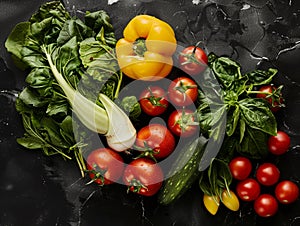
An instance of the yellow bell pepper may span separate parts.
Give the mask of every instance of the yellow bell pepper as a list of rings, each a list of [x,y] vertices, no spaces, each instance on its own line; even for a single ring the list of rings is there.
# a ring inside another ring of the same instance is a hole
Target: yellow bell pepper
[[[138,15],[131,20],[124,29],[123,34],[124,37],[117,42],[116,47],[116,52],[119,65],[122,72],[130,78],[151,81],[155,81],[164,78],[171,72],[173,65],[172,55],[173,55],[176,49],[176,40],[174,32],[171,26],[165,22],[149,15]]]

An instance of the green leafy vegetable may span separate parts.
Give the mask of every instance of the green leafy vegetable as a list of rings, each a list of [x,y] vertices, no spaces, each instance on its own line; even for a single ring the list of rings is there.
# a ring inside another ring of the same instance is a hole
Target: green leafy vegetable
[[[278,71],[271,68],[266,71],[256,70],[242,75],[240,65],[228,57],[219,57],[212,53],[209,56],[209,67],[215,77],[205,77],[207,84],[212,83],[214,78],[220,83],[221,89],[216,91],[223,101],[223,104],[209,97],[206,93],[215,93],[216,88],[209,90],[199,90],[199,106],[197,110],[200,126],[204,133],[211,134],[213,126],[218,127],[219,121],[222,111],[226,111],[227,115],[226,126],[226,136],[231,139],[235,139],[239,141],[234,147],[236,151],[254,158],[260,158],[266,155],[267,144],[266,139],[269,135],[276,135],[277,127],[276,119],[269,107],[268,102],[251,95],[255,94],[260,85],[269,84]],[[223,107],[219,107],[219,111],[213,112],[211,108],[218,105]]]
[[[25,132],[24,137],[18,139],[18,143],[29,149],[42,149],[46,155],[52,155],[59,154],[68,159],[75,157],[83,174],[85,165],[82,154],[87,144],[93,146],[92,142],[85,130],[75,135],[73,128],[79,128],[84,126],[94,131],[107,135],[108,143],[123,148],[135,138],[135,131],[126,114],[119,109],[109,98],[116,99],[122,82],[122,74],[120,73],[113,48],[116,42],[110,19],[106,12],[102,10],[91,13],[87,12],[83,21],[70,15],[59,1],[44,3],[35,14],[28,21],[17,24],[6,41],[5,45],[16,61],[18,66],[29,69],[29,73],[26,79],[28,85],[20,94],[16,103],[16,108],[22,116]],[[122,126],[123,130],[114,128],[115,123],[109,122],[117,117],[123,119],[127,126]],[[72,120],[74,112],[83,125],[77,123]]]

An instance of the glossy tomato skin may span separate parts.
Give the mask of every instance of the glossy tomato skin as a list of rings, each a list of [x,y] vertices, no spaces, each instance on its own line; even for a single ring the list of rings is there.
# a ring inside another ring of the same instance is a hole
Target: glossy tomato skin
[[[236,157],[230,161],[229,166],[230,171],[234,179],[239,180],[243,180],[247,178],[250,174],[252,170],[252,165],[251,161],[247,158],[242,156],[237,156],[239,157]]]
[[[244,201],[253,201],[259,197],[261,189],[260,188],[260,184],[254,179],[252,178],[248,178],[244,180],[239,182],[236,187],[236,191],[239,198]]]
[[[271,186],[277,183],[280,177],[280,172],[279,170],[274,164],[270,163],[262,163],[257,169],[256,173],[256,177],[259,183],[265,186]]]
[[[199,47],[193,46],[189,46],[184,49],[181,52],[179,56],[179,68],[188,74],[193,76],[198,74],[202,72],[207,66],[208,60],[208,58],[205,52]]]
[[[169,104],[168,100],[167,99],[167,95],[165,91],[161,87],[157,86],[152,86],[143,90],[140,96],[139,100],[141,108],[145,113],[151,116],[157,116],[162,114],[166,111]]]
[[[271,94],[274,93],[277,89],[278,88],[272,85],[264,85],[266,86],[262,86],[258,91],[263,93],[259,93],[255,96],[258,98],[262,98],[269,102],[269,103],[271,106],[270,108],[272,112],[276,112],[280,109],[280,105],[283,103],[283,99],[281,94],[282,93],[276,94],[280,96],[274,97],[274,98],[278,100],[272,100],[272,97],[268,97],[268,94],[264,94],[267,93]],[[273,101],[273,105],[272,103]]]
[[[183,109],[185,110],[179,109],[181,110],[176,110],[171,113],[168,119],[168,127],[172,133],[176,135],[176,136],[185,137],[190,137],[194,135],[199,131],[199,127],[197,123],[195,121],[194,113],[193,111],[188,109]]]
[[[290,146],[290,139],[289,135],[282,131],[277,131],[277,135],[275,136],[271,136],[268,141],[268,148],[271,153],[275,155],[281,155],[287,152]]]
[[[262,194],[255,200],[254,205],[254,209],[257,214],[262,217],[269,217],[273,216],[277,213],[278,209],[278,203],[274,196],[273,196],[269,194]]]
[[[89,174],[90,178],[95,182],[101,185],[104,185],[111,184],[119,180],[123,173],[124,167],[124,163],[123,159],[120,154],[116,152],[109,148],[100,148],[91,152],[88,156],[86,160],[87,164],[87,168],[90,173]],[[98,173],[98,178],[97,176]]]
[[[288,180],[284,180],[277,184],[275,190],[275,195],[278,201],[283,204],[289,204],[295,202],[299,197],[299,189],[298,185],[293,182]]]
[[[178,77],[172,81],[168,88],[168,95],[169,99],[172,103],[173,104],[180,107],[187,106],[193,104],[196,100],[198,96],[198,90],[197,85],[195,81],[187,77]]]
[[[174,151],[175,147],[176,141],[173,135],[169,130],[168,128],[163,125],[159,124],[149,124],[138,131],[136,141],[136,146],[142,148],[150,148],[153,150],[153,155],[156,159],[160,159],[164,158],[168,156]],[[146,143],[146,147],[145,147],[145,143]]]
[[[128,190],[144,196],[153,196],[158,192],[162,185],[164,177],[161,169],[159,165],[152,160],[147,158],[140,158],[135,160],[134,160],[127,165],[124,171],[123,180],[124,184],[128,186]]]

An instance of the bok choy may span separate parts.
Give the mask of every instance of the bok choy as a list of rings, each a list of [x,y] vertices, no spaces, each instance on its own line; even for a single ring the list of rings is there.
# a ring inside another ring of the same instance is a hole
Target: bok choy
[[[84,127],[96,132],[107,136],[107,144],[117,151],[122,151],[130,147],[135,141],[135,130],[128,117],[113,101],[117,96],[122,84],[122,75],[119,70],[114,51],[116,41],[110,19],[106,12],[101,10],[96,12],[86,12],[83,20],[71,16],[59,1],[52,1],[44,4],[28,21],[17,24],[7,39],[5,45],[15,61],[16,65],[30,73],[26,78],[27,85],[18,96],[15,106],[22,116],[25,132],[24,137],[18,139],[19,143],[28,149],[42,149],[46,155],[60,154],[65,158],[70,159],[75,157],[82,172],[86,169],[82,154],[92,142],[85,129],[74,132],[73,128],[83,126],[74,124],[72,118],[74,112]]]

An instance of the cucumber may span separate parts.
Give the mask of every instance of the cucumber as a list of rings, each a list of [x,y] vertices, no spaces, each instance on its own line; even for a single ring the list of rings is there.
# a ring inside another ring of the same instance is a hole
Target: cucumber
[[[204,137],[201,136],[184,146],[183,148],[172,165],[170,170],[169,175],[173,175],[165,180],[162,188],[158,196],[158,202],[163,205],[167,205],[176,200],[180,197],[188,190],[198,177],[200,173],[198,169],[200,160],[203,154],[207,141],[208,140]]]

